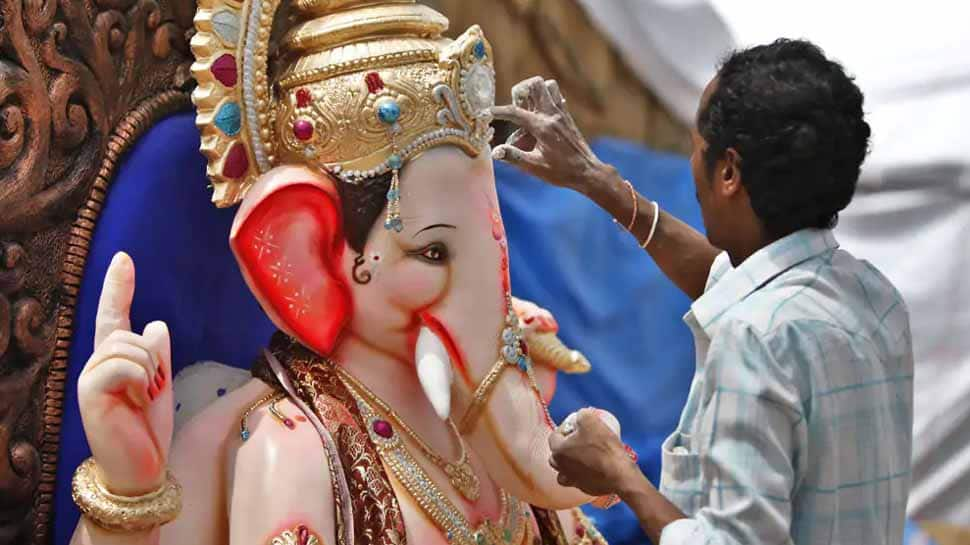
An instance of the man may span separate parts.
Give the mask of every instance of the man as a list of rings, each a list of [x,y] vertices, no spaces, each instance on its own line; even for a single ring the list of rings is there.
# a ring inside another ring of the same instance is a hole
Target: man
[[[839,248],[830,229],[852,198],[871,132],[863,117],[863,95],[845,71],[809,42],[781,40],[729,55],[703,94],[692,133],[693,150],[690,160],[707,236],[701,235],[638,194],[611,167],[598,161],[576,128],[555,83],[532,78],[513,89],[514,106],[495,107],[496,116],[522,127],[493,154],[551,183],[582,192],[614,216],[652,256],[664,272],[695,301],[684,319],[695,337],[696,372],[679,425],[663,446],[663,467],[659,491],[638,471],[611,430],[586,410],[552,438],[553,460],[563,482],[595,495],[616,493],[634,510],[649,538],[660,545],[688,543],[737,544],[901,544],[910,468],[913,360],[907,310],[897,291],[878,271]]]

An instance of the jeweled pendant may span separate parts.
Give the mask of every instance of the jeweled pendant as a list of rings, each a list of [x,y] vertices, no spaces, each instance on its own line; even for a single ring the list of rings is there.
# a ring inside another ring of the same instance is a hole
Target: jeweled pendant
[[[461,462],[447,464],[445,468],[445,472],[449,479],[450,484],[466,499],[473,502],[478,500],[480,496],[480,481],[467,461],[459,461]]]

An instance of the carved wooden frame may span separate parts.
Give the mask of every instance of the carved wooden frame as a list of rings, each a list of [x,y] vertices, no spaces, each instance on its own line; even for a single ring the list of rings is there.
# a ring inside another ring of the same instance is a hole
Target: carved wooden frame
[[[75,306],[90,241],[115,170],[132,144],[161,117],[190,106],[188,95],[190,55],[188,45],[195,6],[194,0],[0,0],[0,543],[49,543],[66,374]]]

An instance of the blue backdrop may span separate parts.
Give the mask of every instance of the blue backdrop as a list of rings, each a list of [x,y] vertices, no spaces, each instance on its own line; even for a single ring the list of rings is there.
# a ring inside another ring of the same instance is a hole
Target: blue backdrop
[[[655,483],[659,475],[659,443],[675,426],[693,374],[693,344],[681,318],[690,303],[661,273],[630,236],[613,224],[607,214],[577,194],[545,185],[503,164],[496,165],[500,199],[510,242],[514,294],[550,308],[559,322],[564,340],[587,353],[594,365],[591,375],[562,377],[551,411],[558,420],[575,409],[591,405],[611,410],[623,424],[624,439],[640,453],[640,466]],[[173,362],[177,368],[206,358],[247,368],[274,329],[247,290],[226,244],[234,210],[216,210],[209,202],[205,169],[193,113],[182,113],[162,121],[135,145],[117,173],[91,246],[77,309],[69,371],[55,505],[55,544],[67,544],[79,515],[69,496],[72,471],[89,453],[76,407],[76,378],[92,349],[94,316],[102,278],[113,253],[121,249],[131,253],[137,266],[137,286],[132,311],[133,326],[139,330],[152,320],[166,320],[173,333]],[[659,201],[661,206],[696,227],[701,225],[687,162],[683,157],[656,153],[636,145],[614,140],[599,140],[593,147],[603,160],[615,165],[641,192]],[[609,541],[615,545],[645,541],[627,507],[621,505],[608,511],[591,511]]]

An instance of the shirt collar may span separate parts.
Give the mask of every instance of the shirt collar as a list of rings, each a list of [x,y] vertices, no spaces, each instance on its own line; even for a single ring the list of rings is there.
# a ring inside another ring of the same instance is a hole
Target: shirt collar
[[[710,328],[724,312],[783,272],[804,261],[838,247],[838,243],[831,230],[807,229],[795,232],[768,245],[754,253],[739,266],[734,269],[724,255],[727,271],[715,271],[713,266],[705,293],[691,305],[691,311],[699,326],[711,335]]]

